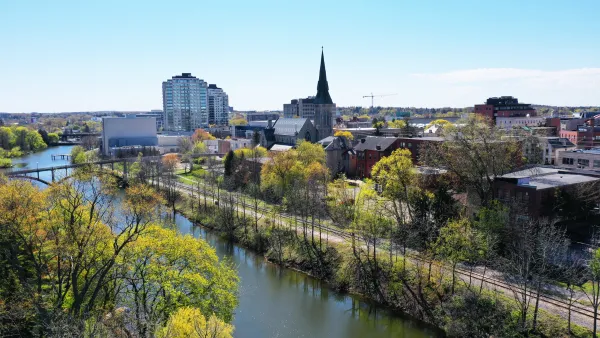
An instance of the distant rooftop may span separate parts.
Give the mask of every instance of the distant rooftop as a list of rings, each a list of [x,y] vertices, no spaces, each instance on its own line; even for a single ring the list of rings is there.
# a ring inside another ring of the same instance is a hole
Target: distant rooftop
[[[592,182],[600,180],[600,177],[596,176],[583,174],[579,172],[572,171],[551,167],[546,167],[539,166],[511,173],[502,176],[498,180],[511,181],[520,186],[532,188],[539,190],[584,183]]]

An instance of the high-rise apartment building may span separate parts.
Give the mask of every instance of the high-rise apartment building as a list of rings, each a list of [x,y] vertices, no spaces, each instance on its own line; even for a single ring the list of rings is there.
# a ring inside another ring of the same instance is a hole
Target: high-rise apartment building
[[[222,125],[228,125],[229,117],[229,106],[228,95],[220,88],[215,85],[217,84],[210,84],[208,87],[208,118],[209,124]]]
[[[171,131],[192,131],[198,128],[203,128],[208,127],[209,122],[208,113],[208,87],[206,82],[191,75],[191,73],[183,73],[163,82],[163,101],[164,123],[164,130]]]

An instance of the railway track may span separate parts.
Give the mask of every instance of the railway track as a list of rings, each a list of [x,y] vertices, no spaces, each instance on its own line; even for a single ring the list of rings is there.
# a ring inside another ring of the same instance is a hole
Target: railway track
[[[515,292],[519,294],[523,294],[523,288],[504,280],[481,274],[477,272],[462,268],[458,268],[454,271],[460,276],[462,280],[466,282],[466,278],[470,278],[480,283],[482,282],[504,290],[509,293]],[[576,302],[571,303],[561,298],[541,293],[539,300],[566,311],[580,315],[593,320],[594,318],[594,312],[592,308]],[[217,195],[210,191],[200,192],[193,187],[176,181],[175,186],[180,189],[193,193],[197,196],[203,194],[207,195],[215,201],[218,201]],[[351,240],[353,235],[339,229],[334,228],[325,225],[319,224],[319,229],[327,231],[345,240]],[[280,213],[281,217],[289,222],[298,222],[305,225],[313,225],[305,220],[298,219],[294,216],[286,213]],[[407,257],[425,264],[429,264],[429,260],[424,259],[418,255],[406,253]],[[240,202],[235,196],[233,199],[234,203],[239,206],[246,207],[253,212],[254,206],[244,202]],[[258,207],[257,210],[263,215],[267,215],[273,211],[264,207]],[[436,261],[433,261],[432,265],[442,268],[449,269],[446,265]],[[527,297],[531,297],[532,301],[536,297],[536,293],[530,290],[527,293]],[[364,240],[360,235],[354,235],[354,240]],[[595,318],[600,319],[600,315]]]

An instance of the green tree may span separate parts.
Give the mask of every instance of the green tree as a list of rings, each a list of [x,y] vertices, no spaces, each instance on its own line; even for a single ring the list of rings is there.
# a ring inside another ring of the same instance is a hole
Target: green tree
[[[27,133],[26,138],[26,142],[29,150],[36,151],[41,150],[47,148],[47,144],[44,141],[42,137],[37,131],[33,130],[28,130]]]
[[[74,164],[78,164],[85,163],[87,160],[85,153],[85,149],[80,146],[76,146],[72,148],[71,153],[71,162]]]
[[[231,338],[234,330],[233,326],[224,322],[213,314],[208,319],[203,315],[199,309],[191,307],[182,307],[171,315],[164,328],[160,329],[156,334],[156,338]]]
[[[0,147],[6,150],[12,149],[16,144],[16,137],[11,128],[9,127],[0,127]]]
[[[57,144],[59,141],[59,137],[57,133],[48,133],[48,138],[49,144]]]
[[[131,303],[130,307],[134,312],[137,330],[140,336],[145,337],[158,324],[164,324],[172,313],[176,313],[178,308],[190,306],[198,309],[200,313],[215,314],[219,319],[229,322],[233,317],[233,312],[237,304],[237,286],[239,281],[232,266],[225,262],[219,262],[216,252],[208,243],[194,238],[190,235],[182,235],[173,230],[153,225],[137,238],[127,250],[124,262],[128,267],[125,279],[127,287],[123,289],[122,301]]]
[[[235,170],[235,166],[236,158],[234,151],[230,150],[227,154],[223,160],[224,166],[224,175],[228,177],[232,176]]]
[[[451,263],[452,269],[452,282],[451,291],[454,295],[456,280],[456,267],[458,263],[465,261],[468,257],[471,245],[472,231],[470,222],[466,219],[462,218],[450,222],[445,226],[440,229],[440,233],[436,244],[437,254]]]
[[[411,157],[411,152],[406,149],[398,149],[393,151],[391,155],[383,158],[373,166],[372,173],[373,180],[381,187],[382,195],[389,203],[383,204],[395,221],[397,230],[405,234],[408,232],[406,228],[408,222],[413,218],[411,208],[409,201],[411,195],[411,191],[415,189],[415,175]],[[401,236],[403,248],[403,254],[406,254],[406,240],[408,236]],[[389,251],[391,257],[393,249]]]

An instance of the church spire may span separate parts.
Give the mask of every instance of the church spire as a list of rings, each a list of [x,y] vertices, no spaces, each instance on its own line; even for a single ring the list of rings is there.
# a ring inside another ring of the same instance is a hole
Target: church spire
[[[334,104],[329,93],[329,89],[326,74],[323,49],[322,50],[319,78],[317,88],[317,93],[315,99],[315,103],[320,104]]]

